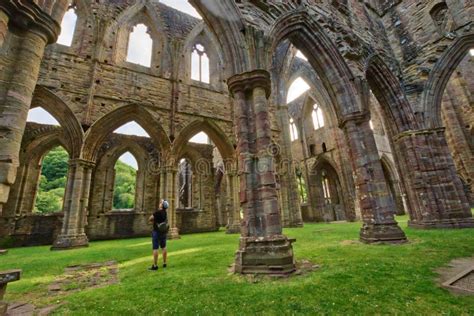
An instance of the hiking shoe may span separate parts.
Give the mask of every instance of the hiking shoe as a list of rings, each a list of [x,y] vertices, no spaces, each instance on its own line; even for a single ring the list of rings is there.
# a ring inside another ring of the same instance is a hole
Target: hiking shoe
[[[147,270],[154,271],[158,270],[158,266],[153,265],[152,267]]]
[[[163,268],[166,268],[167,266],[167,264],[165,262],[163,265]]]

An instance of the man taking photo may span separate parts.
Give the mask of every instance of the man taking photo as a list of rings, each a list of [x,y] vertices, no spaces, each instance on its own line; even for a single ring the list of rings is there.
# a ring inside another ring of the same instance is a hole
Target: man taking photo
[[[158,266],[159,248],[163,249],[162,250],[163,260],[163,268],[166,268],[167,264],[167,254],[166,245],[167,235],[169,228],[167,217],[167,210],[170,204],[165,200],[161,200],[159,205],[159,209],[149,218],[149,222],[153,225],[152,237],[153,255],[153,266],[148,270],[154,271],[158,270]]]

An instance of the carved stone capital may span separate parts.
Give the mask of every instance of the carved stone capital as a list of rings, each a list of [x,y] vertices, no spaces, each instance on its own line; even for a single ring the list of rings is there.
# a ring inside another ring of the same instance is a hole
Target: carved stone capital
[[[433,128],[418,130],[413,130],[405,131],[399,134],[394,137],[394,141],[396,142],[406,137],[409,137],[417,135],[421,135],[434,134],[442,133],[446,132],[444,127],[439,127],[437,128]]]
[[[81,159],[72,159],[70,160],[69,161],[69,166],[72,167],[78,167],[78,166],[82,167],[86,169],[91,169],[95,167],[95,163],[92,161]]]
[[[266,97],[269,98],[271,91],[271,84],[270,73],[263,69],[257,69],[255,70],[235,75],[229,78],[227,83],[229,88],[230,93],[233,95],[238,92],[245,92],[254,90],[256,88],[263,88],[266,93]]]
[[[371,115],[370,117],[370,112],[366,111],[362,112],[352,113],[348,115],[346,115],[339,120],[339,126],[340,128],[344,128],[346,124],[350,122],[354,122],[357,124],[370,121]]]
[[[17,0],[2,0],[0,3],[0,10],[3,10],[10,18],[9,24],[10,23],[23,30],[33,30],[42,35],[49,44],[56,42],[60,32],[60,25],[55,19],[41,8],[33,1]],[[65,11],[63,12],[54,12],[54,15],[58,17],[63,15],[67,8],[67,1],[63,0],[58,1],[56,11]]]

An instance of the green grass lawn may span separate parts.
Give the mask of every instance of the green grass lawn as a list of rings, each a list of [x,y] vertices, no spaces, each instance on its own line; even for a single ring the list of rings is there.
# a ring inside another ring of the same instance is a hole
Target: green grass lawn
[[[474,315],[474,297],[455,296],[436,285],[436,268],[443,266],[455,258],[474,256],[474,229],[417,231],[406,227],[406,218],[402,216],[399,220],[411,242],[403,245],[368,245],[344,242],[358,239],[359,223],[307,224],[302,229],[285,229],[285,234],[297,239],[294,249],[297,260],[307,259],[321,266],[318,270],[302,276],[277,280],[242,278],[228,273],[227,268],[232,263],[238,242],[238,235],[227,235],[223,232],[185,235],[179,240],[169,241],[169,267],[164,271],[152,272],[146,271],[151,262],[151,244],[149,238],[96,242],[92,242],[89,248],[59,252],[51,252],[48,247],[36,247],[11,249],[8,255],[0,257],[0,271],[20,267],[23,271],[22,281],[9,284],[6,299],[10,301],[24,301],[42,305],[54,303],[66,303],[55,313],[81,315],[107,315],[170,314],[187,315],[234,314],[238,315],[259,314],[281,315],[286,314],[432,314]],[[68,265],[107,261],[118,260],[120,283],[101,288],[86,289],[63,297],[52,297],[47,295],[47,287]]]

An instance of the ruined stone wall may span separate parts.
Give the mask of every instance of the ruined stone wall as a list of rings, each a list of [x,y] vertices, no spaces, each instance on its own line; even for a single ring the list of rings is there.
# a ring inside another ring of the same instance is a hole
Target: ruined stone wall
[[[150,170],[150,161],[154,159],[169,159],[176,153],[188,150],[197,150],[212,167],[212,146],[188,144],[187,140],[196,133],[205,129],[213,142],[220,144],[232,144],[234,139],[232,125],[233,110],[220,70],[224,63],[217,43],[201,21],[166,6],[158,2],[116,1],[78,1],[76,9],[78,18],[71,47],[55,44],[49,46],[42,61],[38,86],[47,91],[63,106],[71,111],[88,137],[88,144],[94,144],[94,137],[101,138],[98,147],[88,148],[96,158],[91,184],[86,231],[91,239],[109,239],[148,235],[150,228],[147,220],[161,198],[159,170]],[[47,220],[25,208],[22,203],[29,200],[28,206],[35,201],[34,179],[20,177],[16,178],[19,190],[26,181],[32,189],[26,192],[15,189],[10,199],[10,217],[1,219],[9,222],[3,225],[1,234],[14,245],[29,245],[35,237],[35,243],[50,244],[61,229],[61,215],[47,216],[56,220]],[[113,179],[110,175],[111,160],[110,156],[126,149],[137,155],[142,166],[138,172],[136,207],[133,211],[119,212],[112,210]],[[191,232],[215,230],[217,226],[214,187],[215,178],[212,169],[194,186],[195,190],[201,190],[199,208],[194,212],[178,214],[178,227],[184,232]],[[145,23],[150,29],[153,45],[152,67],[148,68],[125,61],[128,37],[122,30],[129,30],[134,23]],[[130,105],[144,109],[151,115],[140,125],[151,134],[152,140],[108,134],[123,124],[141,118],[134,114],[127,117],[113,114],[117,110]],[[190,47],[197,41],[207,46],[206,51],[211,61],[211,83],[207,84],[190,79]],[[35,98],[31,107],[42,106],[53,114],[59,122],[69,125],[64,119],[69,113],[54,112],[52,104]],[[64,136],[62,143],[65,148],[77,152],[76,158],[84,154],[80,139],[77,144],[68,143],[68,135]],[[159,141],[180,139],[179,145],[170,148],[168,144]],[[157,139],[152,130],[163,129],[166,138]],[[100,133],[88,131],[95,124]],[[38,142],[43,136],[37,136]],[[164,167],[169,161],[163,161]],[[27,218],[22,220],[19,214]]]
[[[177,209],[177,225],[181,232],[188,233],[210,231],[218,230],[217,211],[215,188],[216,183],[215,170],[213,164],[213,153],[214,149],[212,145],[190,143],[182,158],[186,158],[191,162],[192,178],[191,208]]]
[[[438,60],[457,39],[468,34],[472,34],[472,16],[474,16],[474,5],[469,1],[460,1],[450,0],[446,1],[412,0],[396,1],[390,6],[383,10],[381,20],[384,26],[393,53],[400,66],[404,81],[404,88],[416,112],[422,112],[422,94],[430,74]]]
[[[474,89],[474,58],[469,53],[456,69],[450,79],[443,97],[442,108],[442,115],[447,141],[451,151],[457,171],[463,181],[472,206],[474,202],[473,190],[474,176],[474,112],[474,97],[473,93]]]

